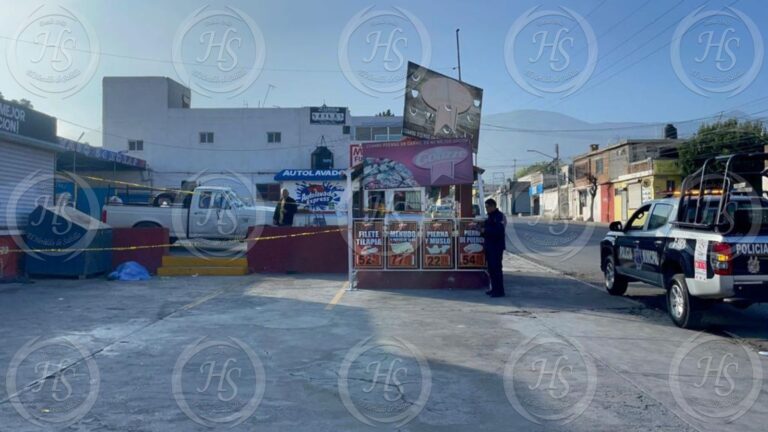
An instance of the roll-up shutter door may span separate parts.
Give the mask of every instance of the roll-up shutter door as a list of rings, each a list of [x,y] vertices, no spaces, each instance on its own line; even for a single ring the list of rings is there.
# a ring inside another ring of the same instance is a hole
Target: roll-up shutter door
[[[56,153],[31,147],[0,141],[0,229],[22,229],[26,225],[29,213],[39,204],[53,204],[54,182],[53,178]]]

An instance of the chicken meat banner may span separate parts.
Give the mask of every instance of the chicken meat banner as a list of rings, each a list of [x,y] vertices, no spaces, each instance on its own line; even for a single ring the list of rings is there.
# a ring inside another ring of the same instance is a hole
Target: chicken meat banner
[[[458,268],[485,268],[486,266],[484,251],[484,239],[481,232],[481,222],[475,221],[463,220],[459,222],[457,245],[458,255]]]
[[[353,231],[354,249],[354,264],[355,268],[366,269],[384,269],[384,226],[383,222],[377,221],[369,222],[355,222]]]
[[[363,186],[367,190],[415,187],[443,186],[465,184],[472,184],[473,180],[472,147],[468,138],[459,139],[415,140],[405,141],[365,143],[362,147],[364,161]]]
[[[387,245],[387,269],[419,269],[418,252],[419,246],[419,222],[392,222],[388,224]]]
[[[424,223],[423,246],[423,269],[451,269],[455,266],[453,262],[454,252],[453,232],[454,226],[453,221],[449,220],[436,220]]]

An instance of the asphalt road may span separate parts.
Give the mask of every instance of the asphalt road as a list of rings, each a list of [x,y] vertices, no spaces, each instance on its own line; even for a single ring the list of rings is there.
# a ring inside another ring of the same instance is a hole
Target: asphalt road
[[[679,432],[762,431],[768,418],[768,399],[762,373],[768,362],[732,339],[678,329],[661,314],[624,297],[611,297],[583,283],[511,254],[505,258],[507,298],[490,299],[480,291],[405,289],[346,291],[344,275],[251,275],[239,277],[155,278],[145,282],[110,282],[103,280],[47,280],[0,286],[0,378],[0,431],[66,430],[71,431],[340,431],[398,430],[403,431],[669,431]],[[713,366],[704,370],[698,365],[710,358]]]
[[[602,283],[602,273],[599,267],[599,244],[607,232],[607,227],[600,225],[580,223],[569,221],[555,221],[542,217],[509,217],[507,243],[509,251],[541,264],[582,280],[595,283]]]
[[[537,263],[602,289],[603,276],[599,266],[600,255],[599,246],[607,231],[607,226],[566,221],[554,221],[548,218],[518,217],[509,217],[507,243],[508,250]],[[739,310],[726,304],[719,304],[710,309],[706,316],[707,331],[713,334],[719,334],[740,338],[744,338],[758,349],[768,351],[768,305],[754,305],[746,310]],[[632,283],[625,297],[637,302],[652,310],[666,313],[665,291],[643,283]]]

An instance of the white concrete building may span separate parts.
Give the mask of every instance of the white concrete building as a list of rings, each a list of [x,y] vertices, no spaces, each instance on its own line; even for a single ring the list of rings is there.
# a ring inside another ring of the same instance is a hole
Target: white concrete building
[[[103,81],[103,147],[146,160],[153,171],[145,183],[157,187],[179,188],[183,180],[202,180],[207,184],[221,183],[236,187],[242,194],[244,189],[257,190],[262,199],[274,199],[280,187],[273,177],[283,169],[311,169],[311,156],[318,146],[325,145],[333,154],[333,168],[346,169],[350,164],[350,144],[376,140],[400,139],[402,121],[401,117],[351,117],[347,107],[260,108],[192,108],[192,93],[188,88],[166,77],[106,77]]]

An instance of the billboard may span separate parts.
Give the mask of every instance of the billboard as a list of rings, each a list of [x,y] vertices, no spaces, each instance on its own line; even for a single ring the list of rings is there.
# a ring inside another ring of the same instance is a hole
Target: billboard
[[[349,167],[353,167],[363,162],[362,150],[362,146],[359,144],[350,144],[350,156]]]
[[[346,107],[334,107],[322,106],[320,107],[310,107],[310,124],[321,125],[344,125],[346,122]]]
[[[409,61],[407,73],[403,122],[403,134],[421,139],[438,138],[467,138],[471,141],[473,150],[477,152],[481,117],[483,89],[479,88],[446,76]]]
[[[52,117],[10,101],[0,99],[0,131],[48,142],[57,142],[57,128],[56,119]]]
[[[429,140],[422,141],[416,140],[406,141],[365,143],[362,147],[364,166],[362,181],[364,189],[384,189],[472,184],[474,179],[473,170],[471,144],[467,138],[457,139]]]

